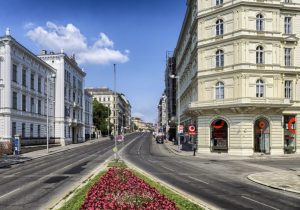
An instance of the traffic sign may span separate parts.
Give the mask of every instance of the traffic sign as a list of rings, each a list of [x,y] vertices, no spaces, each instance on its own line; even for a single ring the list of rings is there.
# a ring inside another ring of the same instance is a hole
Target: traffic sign
[[[179,125],[178,128],[178,133],[183,133],[184,127],[183,125]]]
[[[196,129],[194,125],[190,125],[188,128],[188,131],[189,135],[195,135],[196,133]]]

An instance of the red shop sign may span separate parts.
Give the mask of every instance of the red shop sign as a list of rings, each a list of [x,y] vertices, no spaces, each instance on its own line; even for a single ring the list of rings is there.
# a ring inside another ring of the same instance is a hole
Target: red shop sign
[[[295,123],[296,119],[295,121],[295,117],[293,117],[289,120],[288,125],[288,129],[291,133],[295,134],[297,132],[295,131],[297,130],[293,129],[292,124]]]

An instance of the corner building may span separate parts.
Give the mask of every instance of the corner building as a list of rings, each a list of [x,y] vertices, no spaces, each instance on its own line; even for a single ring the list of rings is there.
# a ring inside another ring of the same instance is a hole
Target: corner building
[[[299,153],[300,123],[298,123],[300,114],[300,85],[299,81],[300,67],[300,50],[299,46],[300,26],[300,0],[291,1],[267,0],[262,1],[232,0],[188,0],[186,14],[174,54],[176,61],[176,73],[179,77],[180,87],[179,91],[181,123],[197,122],[198,153],[226,152],[233,155],[251,155],[255,153],[262,153],[276,155],[287,153]]]

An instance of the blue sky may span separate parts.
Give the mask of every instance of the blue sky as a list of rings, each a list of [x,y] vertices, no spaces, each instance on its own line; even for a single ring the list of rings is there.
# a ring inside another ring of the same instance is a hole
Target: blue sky
[[[157,105],[164,88],[165,51],[175,49],[185,11],[185,0],[106,0],[65,1],[57,0],[45,1],[29,0],[25,1],[19,0],[1,1],[2,12],[0,14],[0,29],[4,35],[5,28],[9,27],[14,38],[30,50],[37,54],[43,49],[58,51],[61,47],[69,54],[74,52],[80,63],[87,73],[85,87],[100,87],[105,86],[113,89],[113,63],[117,63],[117,91],[125,94],[132,106],[132,115],[141,117],[146,121],[154,122],[157,117]]]

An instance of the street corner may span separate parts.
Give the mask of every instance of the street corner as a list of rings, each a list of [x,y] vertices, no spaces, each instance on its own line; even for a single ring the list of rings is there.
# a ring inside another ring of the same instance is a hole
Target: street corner
[[[300,194],[300,171],[279,171],[275,172],[263,172],[251,174],[247,176],[248,179],[256,183],[277,189],[291,192]]]

